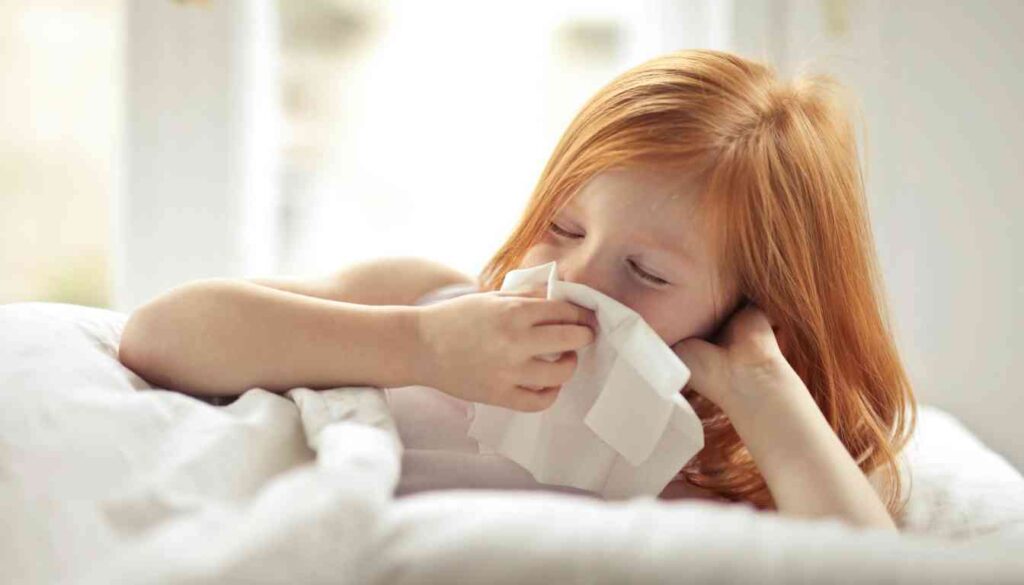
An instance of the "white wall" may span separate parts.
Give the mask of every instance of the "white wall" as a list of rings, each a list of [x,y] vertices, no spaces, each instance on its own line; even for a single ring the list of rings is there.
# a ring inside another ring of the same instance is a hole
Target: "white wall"
[[[272,0],[232,0],[192,4],[130,0],[126,12],[125,137],[121,187],[116,203],[115,309],[129,311],[163,291],[193,278],[271,273],[275,264],[279,149],[276,68],[276,3]]]
[[[1019,160],[1024,148],[1024,120],[1019,111],[1024,98],[1024,35],[1024,2],[978,2],[777,0],[778,26],[746,37],[758,39],[785,74],[805,65],[835,73],[862,97],[867,136],[865,145],[868,193],[879,256],[884,270],[898,342],[920,401],[951,411],[983,440],[1024,470],[1024,437],[1019,420],[1024,414],[1024,237],[1019,227],[1024,217],[1024,173]]]
[[[120,0],[52,0],[45,2],[0,0],[0,303],[24,301],[52,301],[105,307],[109,301],[111,285],[110,195],[119,139],[122,85],[121,58],[123,51],[120,21],[122,9]]]
[[[301,178],[288,200],[293,216],[283,271],[300,274],[325,272],[364,258],[408,254],[436,259],[468,274],[477,274],[513,229],[558,139],[586,100],[598,89],[627,68],[668,51],[718,42],[724,22],[714,20],[716,2],[709,0],[637,0],[561,0],[549,3],[482,3],[471,0],[396,0],[382,4],[371,19],[373,34],[352,54],[312,69],[304,55],[286,56],[285,62],[304,66],[307,91],[325,97],[317,103],[327,138],[326,152]]]

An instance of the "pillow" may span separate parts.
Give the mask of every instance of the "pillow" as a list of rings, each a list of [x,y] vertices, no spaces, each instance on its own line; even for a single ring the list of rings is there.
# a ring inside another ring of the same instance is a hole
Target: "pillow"
[[[950,537],[971,537],[1024,530],[1024,477],[1001,456],[987,447],[951,415],[933,406],[920,405],[917,428],[903,455],[902,475],[907,504],[898,523],[903,531]],[[4,400],[17,400],[10,393],[65,387],[77,392],[120,393],[128,397],[151,386],[117,360],[117,348],[127,315],[116,311],[67,304],[30,302],[0,305],[0,393]]]
[[[0,305],[0,393],[35,387],[63,386],[70,382],[80,387],[84,385],[113,392],[128,393],[151,386],[117,360],[117,349],[122,330],[128,318],[126,314],[104,309],[60,303],[25,302]]]
[[[919,405],[917,427],[904,452],[901,472],[907,503],[898,522],[903,531],[956,538],[1024,532],[1024,477],[1002,456],[989,448],[949,413],[931,405]]]

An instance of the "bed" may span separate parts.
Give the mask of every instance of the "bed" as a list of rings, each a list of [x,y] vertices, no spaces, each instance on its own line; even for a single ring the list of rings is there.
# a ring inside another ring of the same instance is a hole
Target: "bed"
[[[553,492],[457,489],[393,496],[401,471],[402,444],[379,388],[350,387],[319,391],[297,388],[281,395],[253,387],[232,403],[218,406],[178,392],[154,388],[116,361],[117,344],[127,315],[114,311],[59,303],[17,303],[0,306],[0,515],[5,525],[0,548],[0,583],[620,583],[624,582],[763,583],[1024,583],[1024,478],[1006,460],[983,444],[948,412],[922,405],[918,431],[906,452],[904,474],[912,483],[899,534],[854,528],[839,521],[796,519],[708,501],[665,501],[643,498],[612,502]]]

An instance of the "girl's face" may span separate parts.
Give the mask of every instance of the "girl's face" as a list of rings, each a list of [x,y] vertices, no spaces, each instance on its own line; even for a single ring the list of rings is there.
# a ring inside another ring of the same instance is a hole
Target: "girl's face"
[[[735,285],[720,274],[707,246],[703,222],[696,209],[700,194],[700,187],[679,173],[635,168],[605,171],[592,178],[554,218],[543,238],[528,250],[519,267],[528,268],[556,260],[560,279],[587,285],[635,310],[669,346],[689,337],[709,337],[740,301]]]

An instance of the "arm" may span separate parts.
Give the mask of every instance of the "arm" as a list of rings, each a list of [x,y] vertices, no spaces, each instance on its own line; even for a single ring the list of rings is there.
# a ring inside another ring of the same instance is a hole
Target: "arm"
[[[691,368],[691,381],[694,389],[718,405],[728,417],[756,463],[781,513],[801,517],[839,517],[855,525],[895,530],[895,525],[876,491],[827,422],[803,382],[782,354],[770,322],[761,310],[751,305],[735,314],[723,330],[720,345],[697,338],[683,340],[674,346],[676,353]]]
[[[316,388],[348,385],[399,386],[418,383],[416,359],[421,356],[414,321],[419,308],[407,306],[429,290],[455,282],[470,282],[469,278],[441,264],[418,258],[399,257],[378,259],[355,264],[323,278],[208,279],[191,282],[164,293],[132,313],[123,332],[118,356],[124,364],[156,385],[207,395],[234,395],[256,386],[277,392],[301,385]]]
[[[754,459],[771,492],[780,513],[802,517],[840,517],[856,525],[896,530],[895,524],[874,488],[831,428],[801,380],[794,373],[791,378],[779,380],[771,391],[741,398],[728,404],[727,415]]]

